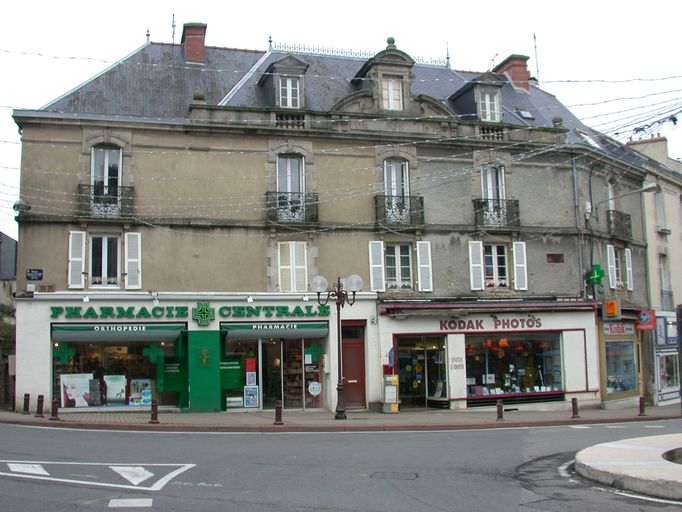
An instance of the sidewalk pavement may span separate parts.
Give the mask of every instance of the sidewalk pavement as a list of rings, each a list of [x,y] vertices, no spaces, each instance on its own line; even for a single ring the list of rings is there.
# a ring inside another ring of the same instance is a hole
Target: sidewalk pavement
[[[604,409],[597,407],[579,408],[578,417],[574,417],[572,409],[548,410],[531,410],[510,408],[503,410],[501,420],[497,408],[454,410],[425,409],[415,410],[402,410],[394,415],[366,410],[347,411],[347,420],[336,420],[333,411],[282,411],[282,425],[274,425],[276,419],[274,411],[237,411],[206,413],[191,413],[160,409],[157,416],[158,423],[150,423],[153,417],[149,410],[104,410],[77,412],[59,410],[59,419],[51,419],[49,413],[42,418],[17,412],[0,411],[0,423],[54,427],[151,431],[200,432],[339,432],[459,430],[489,428],[503,428],[592,424],[677,419],[681,418],[681,404],[647,407],[642,415],[639,408]],[[682,433],[626,440],[599,445],[580,451],[576,457],[576,471],[585,477],[616,488],[674,500],[682,500]],[[663,453],[677,450],[672,457],[664,458]]]

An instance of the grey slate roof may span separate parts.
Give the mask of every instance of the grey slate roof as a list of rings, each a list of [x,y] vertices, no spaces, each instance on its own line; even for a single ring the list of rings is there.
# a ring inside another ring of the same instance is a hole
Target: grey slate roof
[[[185,63],[182,45],[147,43],[132,54],[43,108],[41,113],[134,118],[151,118],[167,122],[176,122],[187,119],[188,109],[195,91],[204,91],[207,105],[217,105],[231,92],[225,103],[228,107],[267,108],[265,96],[257,83],[270,64],[287,56],[286,52],[206,47],[206,63],[202,65]],[[536,127],[553,127],[553,118],[561,116],[565,128],[569,129],[568,142],[573,145],[594,149],[584,138],[577,134],[576,129],[589,133],[609,155],[634,166],[642,165],[640,154],[586,126],[552,95],[533,85],[527,90],[517,89],[503,76],[502,99],[505,124]],[[321,112],[329,111],[338,101],[358,90],[359,86],[351,81],[366,62],[365,58],[295,53],[296,57],[309,65],[305,78],[305,109]],[[442,102],[457,113],[448,98],[481,76],[480,72],[455,71],[443,66],[415,63],[412,69],[415,77],[411,87],[414,95],[428,95]],[[526,119],[517,114],[518,110],[526,110],[532,113],[534,119]]]

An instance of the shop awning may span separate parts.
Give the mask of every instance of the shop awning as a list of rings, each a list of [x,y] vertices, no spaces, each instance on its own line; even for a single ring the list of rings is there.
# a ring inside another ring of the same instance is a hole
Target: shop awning
[[[52,325],[52,341],[78,343],[87,342],[110,343],[137,341],[171,341],[176,339],[187,326],[181,324],[80,324],[76,325]]]
[[[247,339],[270,338],[298,339],[305,338],[317,338],[326,337],[329,331],[327,323],[304,323],[282,322],[258,322],[256,323],[221,323],[221,330],[227,334],[227,339]]]

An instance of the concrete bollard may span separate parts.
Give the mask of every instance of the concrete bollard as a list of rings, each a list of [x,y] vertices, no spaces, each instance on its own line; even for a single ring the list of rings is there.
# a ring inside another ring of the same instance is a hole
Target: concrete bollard
[[[30,395],[29,393],[25,393],[24,395],[24,399],[23,406],[22,414],[29,414],[30,399]]]
[[[276,400],[275,403],[275,420],[273,424],[276,425],[282,425],[284,424],[282,418],[282,401],[280,400]]]
[[[501,400],[497,400],[496,405],[497,403],[497,421],[500,421],[504,419],[503,416],[503,401]]]
[[[572,406],[572,418],[580,418],[580,416],[578,412],[578,402],[577,398],[573,397],[571,400]]]
[[[44,406],[44,396],[42,395],[38,395],[37,404],[37,408],[36,412],[35,417],[39,418],[43,418],[44,416],[43,412]]]
[[[640,396],[639,399],[639,412],[638,416],[646,416],[645,409],[645,398],[644,396]]]
[[[59,404],[59,400],[57,397],[53,397],[52,402],[51,415],[49,419],[55,421],[55,420],[59,420],[58,414]]]
[[[157,424],[159,423],[158,416],[158,404],[157,400],[152,400],[151,407],[151,418],[149,422],[151,424]]]

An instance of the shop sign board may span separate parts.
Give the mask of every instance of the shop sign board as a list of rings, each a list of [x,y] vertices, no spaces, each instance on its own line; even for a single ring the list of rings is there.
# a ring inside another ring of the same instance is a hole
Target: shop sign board
[[[43,269],[27,269],[26,272],[26,280],[29,281],[38,281],[43,279]]]
[[[638,311],[638,318],[636,323],[636,327],[638,331],[651,330],[656,330],[656,316],[654,310],[645,309]]]
[[[606,335],[615,335],[634,334],[635,330],[634,325],[630,323],[612,322],[608,323],[603,323],[603,333]]]
[[[149,308],[145,306],[121,306],[104,305],[100,306],[50,306],[50,319],[123,320],[174,319],[190,319],[190,308],[186,306],[157,306]],[[327,305],[308,305],[291,307],[286,305],[232,306],[222,306],[216,309],[206,302],[200,302],[191,312],[191,318],[201,326],[207,326],[217,316],[222,319],[239,318],[276,318],[280,319],[301,318],[328,317],[331,313],[331,307]]]
[[[440,331],[464,331],[468,332],[500,330],[537,329],[542,328],[543,324],[543,318],[533,315],[529,315],[524,317],[519,317],[503,318],[496,316],[488,318],[465,320],[457,320],[453,319],[447,320],[440,320]]]

